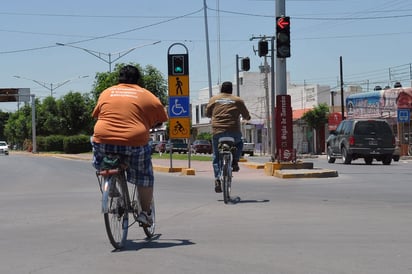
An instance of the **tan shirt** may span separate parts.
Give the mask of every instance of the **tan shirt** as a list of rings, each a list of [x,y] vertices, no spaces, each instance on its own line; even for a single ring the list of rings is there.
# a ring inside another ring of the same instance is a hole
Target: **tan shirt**
[[[211,121],[213,132],[213,134],[216,134],[228,131],[231,132],[240,132],[240,116],[246,120],[250,120],[250,115],[248,110],[246,107],[244,101],[240,97],[225,93],[220,93],[214,96],[210,99],[206,109],[206,116],[212,119]]]
[[[127,84],[118,84],[103,91],[99,97],[97,104],[93,111],[92,116],[98,119],[94,128],[93,141],[97,143],[132,146],[139,146],[146,145],[149,140],[149,130],[157,124],[167,121],[168,117],[165,108],[157,97],[149,91],[137,85]]]

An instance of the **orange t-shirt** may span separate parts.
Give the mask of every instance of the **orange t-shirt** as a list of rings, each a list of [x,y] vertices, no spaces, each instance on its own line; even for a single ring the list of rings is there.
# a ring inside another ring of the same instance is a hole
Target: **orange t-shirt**
[[[93,111],[92,116],[98,119],[94,127],[93,141],[97,143],[131,146],[139,146],[146,145],[149,140],[149,130],[157,124],[167,121],[168,117],[165,108],[157,97],[149,91],[137,85],[129,84],[118,84],[107,89],[102,92]]]

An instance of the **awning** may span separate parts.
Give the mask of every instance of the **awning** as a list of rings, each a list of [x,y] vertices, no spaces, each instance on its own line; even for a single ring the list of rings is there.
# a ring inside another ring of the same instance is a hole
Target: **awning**
[[[297,120],[301,118],[304,114],[305,113],[313,109],[311,108],[303,108],[305,109],[301,109],[293,110],[293,112],[292,116],[293,120]]]

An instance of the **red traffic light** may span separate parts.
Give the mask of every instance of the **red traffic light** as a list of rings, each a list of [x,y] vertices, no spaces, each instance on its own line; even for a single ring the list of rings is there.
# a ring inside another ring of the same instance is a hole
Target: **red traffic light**
[[[277,17],[276,20],[276,52],[277,58],[287,58],[291,56],[290,37],[290,17]]]
[[[277,27],[281,29],[284,29],[290,26],[290,17],[279,17],[277,20]]]

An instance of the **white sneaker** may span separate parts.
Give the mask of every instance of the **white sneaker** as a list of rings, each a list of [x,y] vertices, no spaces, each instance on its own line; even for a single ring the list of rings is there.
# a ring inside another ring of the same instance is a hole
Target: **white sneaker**
[[[143,226],[149,227],[153,225],[153,221],[152,216],[147,214],[147,212],[143,211],[142,211],[137,218],[137,221]]]

